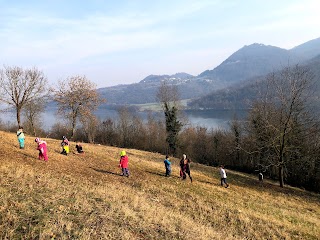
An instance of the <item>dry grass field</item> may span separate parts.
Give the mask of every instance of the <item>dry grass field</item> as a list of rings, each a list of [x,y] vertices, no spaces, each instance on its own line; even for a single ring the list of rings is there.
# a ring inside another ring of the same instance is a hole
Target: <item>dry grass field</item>
[[[168,178],[164,177],[164,156],[160,154],[128,149],[130,178],[120,177],[118,163],[120,148],[96,145],[84,144],[85,156],[72,155],[66,156],[60,154],[60,140],[47,139],[49,154],[49,162],[38,161],[34,138],[26,136],[26,149],[20,151],[15,134],[0,132],[0,239],[207,239],[320,239],[320,195],[289,187],[280,189],[276,183],[266,182],[261,185],[254,176],[227,170],[230,188],[220,187],[218,169],[192,163],[191,170],[194,180],[191,184],[189,180],[183,181],[178,177],[179,173],[177,159],[173,160],[173,176]],[[72,142],[71,150],[76,146]]]

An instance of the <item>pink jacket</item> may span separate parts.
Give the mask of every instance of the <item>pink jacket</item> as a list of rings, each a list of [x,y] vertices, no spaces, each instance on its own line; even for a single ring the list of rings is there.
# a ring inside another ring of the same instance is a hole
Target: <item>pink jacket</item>
[[[126,154],[124,157],[123,155],[120,159],[120,167],[123,168],[128,168],[128,157]]]
[[[37,150],[38,150],[44,155],[48,154],[47,153],[47,144],[46,142],[41,140],[41,141],[38,142],[38,145]]]

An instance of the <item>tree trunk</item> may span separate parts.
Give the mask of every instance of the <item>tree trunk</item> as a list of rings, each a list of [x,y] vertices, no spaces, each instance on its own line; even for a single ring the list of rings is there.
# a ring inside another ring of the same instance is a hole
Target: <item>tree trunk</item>
[[[21,125],[21,119],[20,114],[21,116],[21,111],[20,107],[17,107],[16,112],[16,114],[18,126],[19,128]]]
[[[280,187],[282,187],[283,189],[284,185],[284,171],[283,166],[284,165],[280,164],[279,169],[279,179]]]
[[[72,130],[70,140],[73,140],[73,138],[75,134],[76,122],[76,118],[75,116],[72,120]]]

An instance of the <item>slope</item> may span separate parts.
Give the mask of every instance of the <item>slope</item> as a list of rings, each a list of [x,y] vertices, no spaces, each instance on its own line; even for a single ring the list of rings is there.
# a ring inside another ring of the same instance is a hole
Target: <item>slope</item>
[[[46,139],[49,149],[49,162],[43,162],[36,159],[37,153],[32,137],[27,136],[25,150],[17,149],[15,134],[1,132],[0,137],[1,148],[0,153],[0,239],[7,239],[191,239],[316,239],[320,234],[320,199],[319,195],[292,188],[281,189],[271,182],[265,182],[262,186],[251,176],[236,172],[228,171],[228,177],[231,187],[226,189],[219,186],[219,175],[216,168],[196,164],[192,164],[193,183],[178,179],[178,170],[177,159],[173,159],[173,176],[168,178],[164,177],[163,156],[159,154],[127,149],[131,174],[129,178],[119,176],[118,161],[119,148],[96,145],[84,144],[85,156],[72,155],[66,156],[60,154],[59,140]]]

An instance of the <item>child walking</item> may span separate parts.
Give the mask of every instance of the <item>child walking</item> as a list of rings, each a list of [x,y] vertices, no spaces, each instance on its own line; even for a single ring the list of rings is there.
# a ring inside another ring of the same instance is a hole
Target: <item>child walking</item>
[[[127,156],[125,151],[124,150],[120,152],[120,159],[119,166],[122,170],[121,176],[125,176],[129,177],[130,173],[129,175],[128,162],[128,156]]]
[[[62,145],[62,150],[61,154],[66,155],[69,153],[69,142],[66,136],[63,136],[62,138],[61,147]]]
[[[46,142],[41,140],[40,138],[36,138],[35,141],[38,145],[37,150],[39,150],[39,160],[43,160],[42,159],[47,162],[48,160],[47,148],[47,144]]]
[[[229,186],[229,185],[226,180],[227,179],[227,175],[223,165],[221,165],[220,168],[221,184],[221,186],[224,186],[224,184],[227,189]]]
[[[24,149],[25,143],[24,144],[25,140],[25,137],[23,131],[23,127],[19,127],[19,128],[17,132],[17,136],[19,144],[20,149]]]
[[[81,143],[77,142],[76,145],[76,149],[77,151],[73,153],[76,154],[84,154],[84,153]]]
[[[167,154],[166,157],[164,161],[166,173],[165,176],[167,177],[171,175],[171,163],[169,159],[169,157]]]

